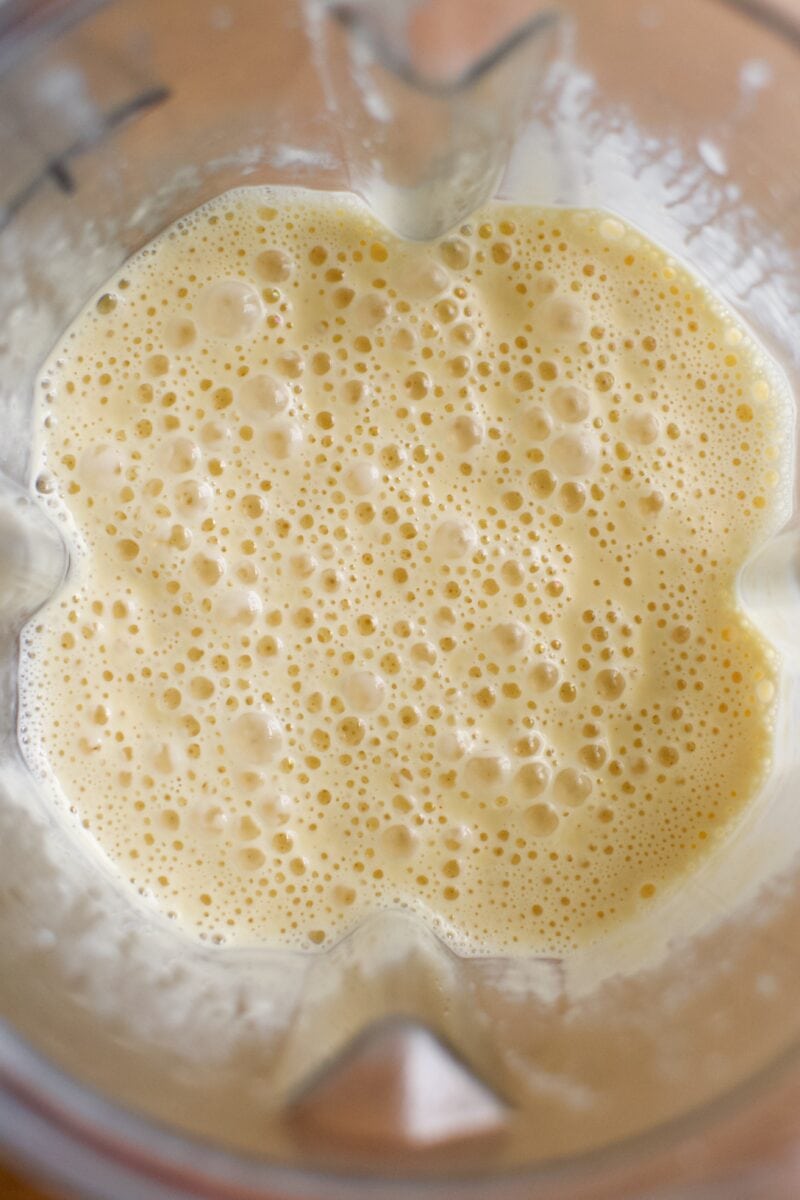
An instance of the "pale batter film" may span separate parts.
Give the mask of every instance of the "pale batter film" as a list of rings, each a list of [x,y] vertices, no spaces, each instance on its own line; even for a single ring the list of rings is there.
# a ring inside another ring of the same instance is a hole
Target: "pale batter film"
[[[648,909],[709,854],[757,795],[770,769],[779,659],[738,606],[737,572],[785,518],[790,480],[791,399],[781,373],[737,319],[676,260],[608,213],[492,204],[443,241],[416,245],[394,238],[351,196],[250,187],[226,194],[180,221],[123,267],[65,335],[41,374],[35,487],[65,527],[73,562],[64,588],[23,634],[21,732],[27,757],[55,797],[146,899],[194,935],[230,944],[327,946],[374,910],[414,911],[459,951],[563,954]]]

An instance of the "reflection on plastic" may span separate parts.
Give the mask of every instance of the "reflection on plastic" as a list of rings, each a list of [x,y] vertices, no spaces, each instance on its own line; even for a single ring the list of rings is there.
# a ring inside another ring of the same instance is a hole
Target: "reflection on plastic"
[[[531,19],[455,77],[424,75],[417,67],[408,37],[409,4],[387,5],[334,4],[322,9],[315,3],[309,7],[309,25],[327,95],[341,131],[353,187],[386,225],[405,237],[424,240],[442,236],[494,194],[519,128],[541,80],[548,52],[552,49],[559,25],[556,11],[545,11]]]
[[[453,1142],[480,1139],[499,1133],[506,1121],[506,1105],[437,1037],[421,1024],[406,1020],[389,1020],[370,1027],[350,1044],[307,1085],[290,1109],[293,1128],[302,1139],[366,1142],[381,1150],[404,1147],[420,1150]]]

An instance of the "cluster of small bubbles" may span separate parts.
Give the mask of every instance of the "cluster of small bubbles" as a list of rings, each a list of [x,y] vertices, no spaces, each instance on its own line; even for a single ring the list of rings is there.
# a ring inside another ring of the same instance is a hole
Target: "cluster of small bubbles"
[[[23,739],[28,753],[133,883],[205,939],[325,947],[371,910],[399,906],[419,913],[461,950],[562,953],[648,906],[716,840],[759,786],[769,761],[777,663],[733,601],[738,568],[780,519],[788,481],[787,396],[781,379],[749,337],[682,267],[613,216],[494,205],[435,245],[407,245],[383,230],[353,198],[252,188],[223,196],[182,221],[113,279],[43,369],[40,499],[73,528],[77,567],[52,607],[27,629],[23,646]]]

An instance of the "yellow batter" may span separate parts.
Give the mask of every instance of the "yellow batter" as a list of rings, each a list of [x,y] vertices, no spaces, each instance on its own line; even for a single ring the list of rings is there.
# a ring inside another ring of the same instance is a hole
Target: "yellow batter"
[[[791,400],[781,376],[741,326],[684,268],[639,234],[603,213],[492,205],[447,240],[424,246],[394,239],[350,196],[244,188],[185,217],[129,263],[67,333],[42,373],[37,485],[45,501],[67,515],[76,554],[67,587],[24,634],[21,731],[29,758],[131,882],[191,931],[229,943],[327,945],[372,910],[397,906],[420,913],[458,950],[563,953],[631,916],[695,865],[759,790],[770,764],[777,659],[737,607],[736,572],[781,519],[787,502]]]

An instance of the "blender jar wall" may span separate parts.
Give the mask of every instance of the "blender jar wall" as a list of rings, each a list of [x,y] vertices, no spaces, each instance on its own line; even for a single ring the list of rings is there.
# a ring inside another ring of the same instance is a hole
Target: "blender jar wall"
[[[2,620],[3,746],[0,816],[7,865],[0,888],[3,1012],[13,1026],[81,1080],[171,1126],[294,1166],[356,1167],[294,1140],[282,1124],[280,1104],[324,1058],[345,1046],[365,1022],[399,1010],[448,1036],[484,1080],[512,1103],[506,1140],[474,1159],[446,1155],[425,1168],[433,1177],[466,1167],[478,1174],[578,1153],[648,1128],[725,1093],[785,1051],[797,1037],[796,968],[791,948],[800,899],[791,866],[796,847],[790,803],[799,772],[790,733],[798,708],[791,614],[797,611],[796,535],[791,524],[781,547],[750,570],[747,598],[765,629],[784,611],[785,689],[778,753],[770,787],[718,861],[659,918],[675,933],[665,958],[646,926],[635,940],[611,940],[570,964],[458,960],[417,927],[381,917],[326,956],[234,955],[184,945],[174,931],[147,922],[80,838],[60,829],[13,748],[15,648],[20,623],[43,597],[33,592],[7,604]],[[112,5],[53,5],[53,23],[10,30],[0,53],[0,143],[5,160],[0,238],[0,402],[8,435],[0,449],[9,505],[27,488],[33,377],[56,336],[122,260],[177,216],[233,185],[270,181],[345,188],[352,176],[321,86],[300,7],[255,2],[175,4],[118,1]],[[574,43],[559,48],[532,99],[531,121],[516,142],[500,195],[534,202],[596,205],[616,210],[690,262],[751,324],[797,383],[798,353],[792,327],[800,309],[799,231],[794,199],[800,180],[800,158],[788,136],[800,98],[800,56],[792,45],[713,0],[602,4],[579,0],[564,6]],[[171,1169],[219,1178],[259,1180],[262,1170],[171,1140],[76,1092],[27,1057],[9,1029],[0,1067],[13,1084],[75,1108],[116,1155],[124,1144]],[[146,1011],[151,988],[166,997],[153,1026]],[[189,1010],[197,993],[211,997],[200,1015]],[[556,1176],[541,1177],[542,1194],[556,1194]],[[58,848],[73,836],[69,862]],[[647,970],[635,970],[650,942]],[[59,549],[48,560],[57,576]]]

